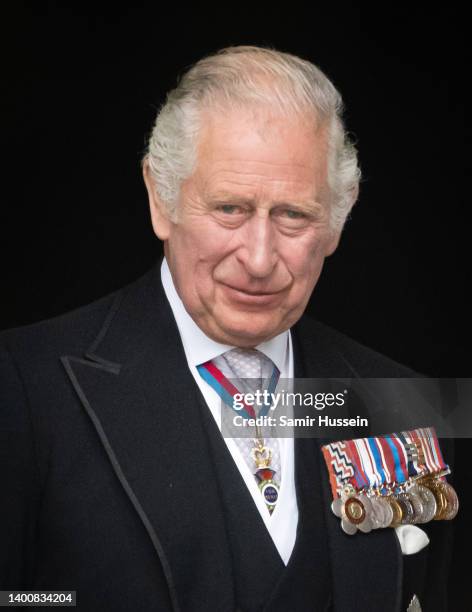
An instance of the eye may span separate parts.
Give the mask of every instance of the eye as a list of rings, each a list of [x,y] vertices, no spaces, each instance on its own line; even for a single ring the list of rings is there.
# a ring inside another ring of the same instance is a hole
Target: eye
[[[230,228],[234,228],[240,226],[246,220],[250,210],[242,204],[222,203],[215,203],[212,207],[212,214],[217,221],[224,226]]]
[[[218,206],[217,205],[216,209],[221,212],[228,215],[232,215],[243,212],[241,206],[230,204],[222,204]]]
[[[281,227],[294,230],[302,229],[311,223],[311,216],[306,212],[300,209],[287,207],[276,208],[272,213],[273,217]]]
[[[296,210],[290,209],[286,209],[284,212],[287,218],[296,220],[299,219],[304,219],[308,216],[304,213]]]

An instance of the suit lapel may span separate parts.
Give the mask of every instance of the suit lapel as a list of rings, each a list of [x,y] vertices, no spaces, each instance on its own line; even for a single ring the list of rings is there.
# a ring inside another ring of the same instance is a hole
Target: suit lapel
[[[85,356],[66,356],[62,358],[67,373],[102,443],[115,474],[143,524],[158,555],[168,583],[174,610],[199,610],[204,602],[208,609],[221,610],[234,608],[229,551],[219,498],[198,410],[199,390],[189,372],[176,325],[161,286],[158,265],[155,270],[120,294],[97,338]]]
[[[327,470],[321,459],[319,477],[321,482],[323,505],[327,529],[329,553],[332,572],[334,611],[345,612],[357,610],[382,610],[386,612],[397,612],[400,608],[402,585],[402,574],[403,564],[400,546],[393,529],[376,530],[368,534],[357,533],[353,536],[348,536],[342,531],[339,519],[332,513],[330,508],[332,499]],[[344,357],[332,346],[322,341],[313,334],[313,330],[307,329],[303,316],[293,330],[293,338],[295,369],[295,378],[353,378],[353,370]],[[328,440],[312,440],[319,447]]]

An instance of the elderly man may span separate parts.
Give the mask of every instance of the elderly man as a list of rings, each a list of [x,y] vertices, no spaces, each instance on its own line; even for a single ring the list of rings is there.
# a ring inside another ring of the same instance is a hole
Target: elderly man
[[[201,60],[185,74],[158,114],[143,165],[154,231],[164,245],[165,259],[144,277],[112,295],[56,319],[4,333],[1,339],[2,404],[0,412],[2,501],[0,576],[2,589],[76,590],[80,610],[207,611],[393,611],[406,609],[414,594],[442,610],[443,523],[430,533],[430,545],[406,557],[393,528],[348,537],[330,510],[331,499],[318,441],[310,439],[273,439],[264,470],[257,470],[257,440],[223,438],[220,432],[223,390],[231,377],[401,377],[412,372],[303,315],[326,258],[335,251],[344,221],[356,199],[360,174],[355,150],[343,130],[340,93],[317,67],[292,55],[255,47],[234,47]]]

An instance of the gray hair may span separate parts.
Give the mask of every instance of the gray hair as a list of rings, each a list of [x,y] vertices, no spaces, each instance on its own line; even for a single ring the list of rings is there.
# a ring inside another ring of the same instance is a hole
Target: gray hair
[[[358,195],[361,174],[358,164],[356,147],[346,133],[342,119],[343,105],[341,95],[323,72],[312,63],[290,54],[256,46],[237,46],[226,48],[199,61],[182,76],[176,88],[170,91],[156,118],[143,162],[147,161],[158,197],[167,208],[170,218],[177,220],[177,206],[181,182],[192,174],[196,162],[197,142],[203,110],[268,105],[288,116],[313,114],[315,121],[328,126],[328,144],[327,177],[330,198],[330,225],[333,230],[340,231]]]

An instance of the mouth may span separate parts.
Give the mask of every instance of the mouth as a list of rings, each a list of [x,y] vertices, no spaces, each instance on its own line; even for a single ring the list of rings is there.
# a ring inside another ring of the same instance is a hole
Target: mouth
[[[264,306],[273,305],[282,298],[283,290],[273,291],[255,291],[240,287],[234,287],[226,284],[222,284],[225,292],[231,301],[240,303],[245,305]]]

